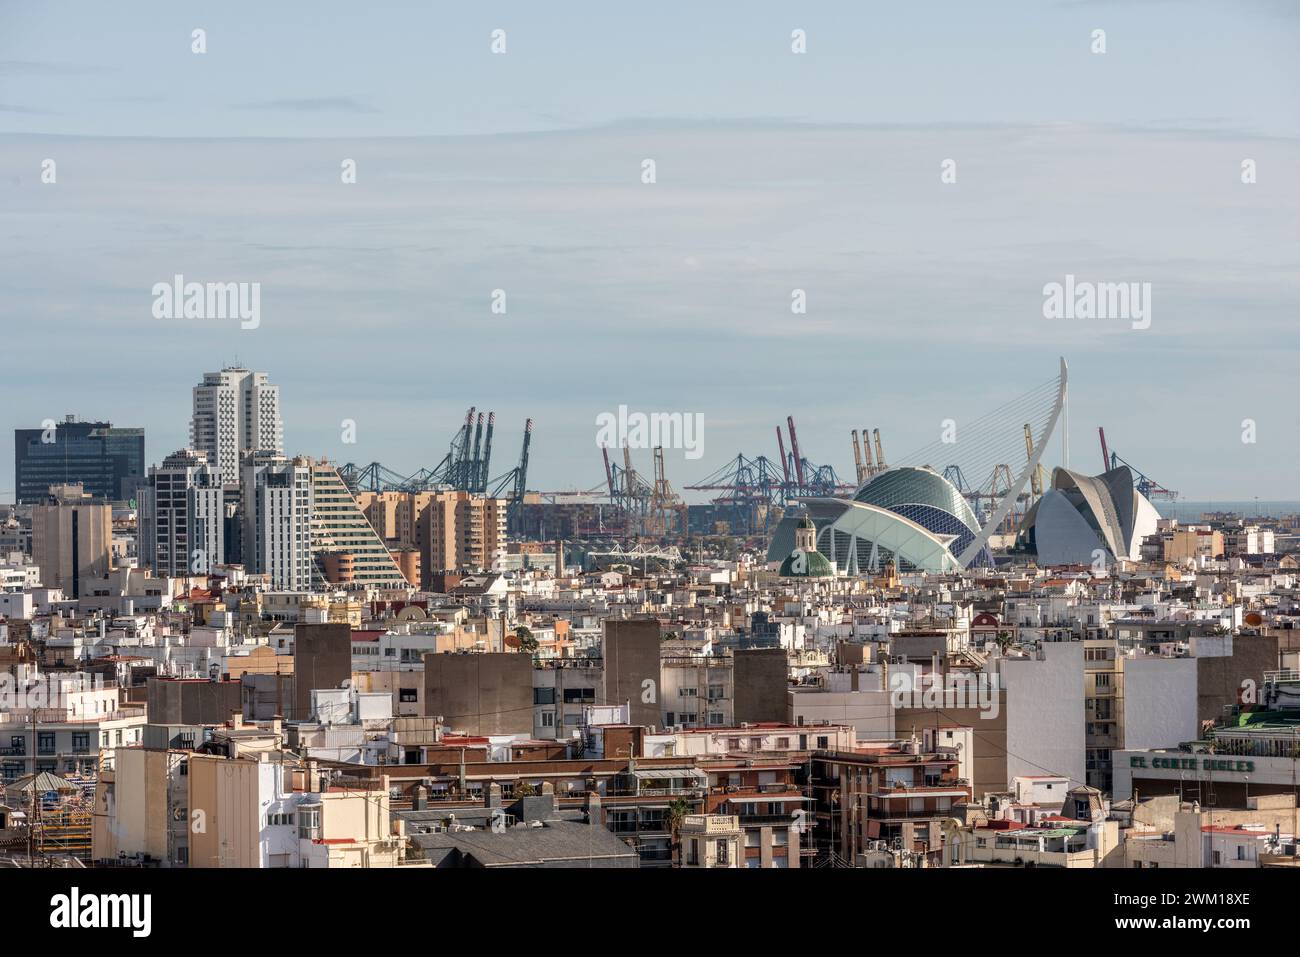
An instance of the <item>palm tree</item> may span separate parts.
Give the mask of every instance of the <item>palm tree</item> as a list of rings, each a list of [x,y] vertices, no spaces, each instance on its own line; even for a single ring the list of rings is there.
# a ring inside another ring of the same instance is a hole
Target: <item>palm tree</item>
[[[666,819],[670,832],[670,849],[673,854],[675,864],[680,851],[680,830],[685,818],[692,810],[690,802],[683,798],[678,797],[669,804],[666,814]]]

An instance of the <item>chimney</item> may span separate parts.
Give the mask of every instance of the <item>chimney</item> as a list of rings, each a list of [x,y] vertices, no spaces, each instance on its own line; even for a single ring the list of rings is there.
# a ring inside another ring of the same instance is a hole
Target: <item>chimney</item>
[[[485,806],[490,809],[500,808],[503,802],[502,789],[500,783],[492,782],[485,792]]]
[[[597,827],[602,827],[601,816],[601,808],[602,804],[600,796],[598,792],[594,790],[587,791],[584,807],[587,816],[588,824]]]
[[[422,785],[417,785],[413,792],[412,809],[416,811],[422,811],[426,809],[427,805],[427,789]]]

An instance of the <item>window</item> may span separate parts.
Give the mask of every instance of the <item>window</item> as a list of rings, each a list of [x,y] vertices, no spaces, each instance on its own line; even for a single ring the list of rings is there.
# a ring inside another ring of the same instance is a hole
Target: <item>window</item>
[[[90,749],[88,732],[73,732],[72,737],[72,744],[73,752],[79,754],[84,754],[88,753]]]
[[[17,756],[25,755],[26,751],[26,740],[24,736],[14,734],[11,738],[11,745],[10,749],[11,753]]]
[[[52,732],[38,732],[38,754],[45,755],[54,754],[56,749],[55,740],[55,734]]]
[[[579,704],[584,703],[591,704],[595,704],[595,688],[565,688],[563,694],[563,701],[567,704]]]
[[[555,725],[555,711],[546,710],[541,712],[540,713],[540,726],[544,728],[553,728]]]
[[[314,805],[301,808],[297,811],[298,833],[300,839],[318,839],[320,834],[320,805]]]
[[[716,861],[719,866],[729,866],[729,843],[726,839],[717,841],[716,846]]]
[[[829,748],[829,736],[817,736],[817,749],[821,750],[825,750]]]
[[[399,691],[399,701],[402,703],[413,703],[417,701],[417,689],[411,688],[401,688]]]
[[[679,697],[697,697],[697,689],[693,687],[684,687],[679,689]]]
[[[533,688],[535,705],[553,705],[555,702],[555,689],[552,687]]]
[[[710,684],[708,687],[708,698],[710,701],[722,699],[725,695],[725,686],[720,684]]]

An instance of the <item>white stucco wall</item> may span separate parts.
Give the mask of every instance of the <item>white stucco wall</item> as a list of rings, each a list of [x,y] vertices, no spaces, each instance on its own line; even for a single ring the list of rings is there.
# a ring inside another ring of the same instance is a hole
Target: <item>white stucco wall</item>
[[[1199,724],[1197,713],[1197,661],[1193,658],[1165,658],[1146,656],[1125,658],[1123,684],[1123,745],[1127,749],[1175,747],[1182,742],[1198,738]]]
[[[1048,642],[1043,644],[1045,659],[1004,659],[1001,664],[1002,681],[1006,689],[1007,727],[1007,773],[1008,789],[1014,777],[1052,774],[1070,777],[1070,787],[1085,784],[1086,764],[1083,643],[1079,642]]]

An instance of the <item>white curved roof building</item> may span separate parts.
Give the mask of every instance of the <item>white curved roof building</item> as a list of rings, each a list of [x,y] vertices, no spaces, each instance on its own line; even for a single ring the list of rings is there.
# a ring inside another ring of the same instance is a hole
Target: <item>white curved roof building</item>
[[[1100,549],[1107,560],[1138,558],[1143,538],[1156,532],[1159,513],[1147,498],[1137,491],[1129,467],[1121,466],[1096,476],[1089,476],[1059,467],[1053,471],[1051,487],[1027,512],[1020,531],[1018,545],[1043,565],[1092,564]]]
[[[838,572],[849,575],[873,573],[892,562],[899,571],[915,570],[938,573],[994,564],[987,546],[991,536],[1011,513],[1038,466],[1064,407],[1069,371],[1062,357],[1058,375],[985,415],[971,418],[964,427],[962,444],[945,436],[909,456],[904,463],[875,474],[849,498],[796,496],[816,528],[816,549]],[[964,486],[963,474],[988,475],[991,467],[997,494],[981,524],[962,491],[945,477],[950,468]],[[775,530],[767,555],[770,564],[782,563],[795,549],[795,516],[786,516]],[[1006,463],[1019,460],[1023,454],[1025,463],[1013,478]],[[946,462],[943,475],[924,462]],[[997,482],[998,468],[1006,471],[1006,482]],[[1128,513],[1137,513],[1137,506],[1129,502]],[[1050,505],[1046,518],[1057,514]]]
[[[817,530],[817,550],[847,575],[874,573],[892,561],[899,570],[951,571],[960,567],[957,556],[980,532],[980,525],[966,500],[951,483],[929,467],[895,467],[874,477],[857,491],[852,499],[808,498],[801,500]],[[783,561],[795,546],[794,537],[797,519],[788,515],[776,529],[768,553],[769,562]]]

